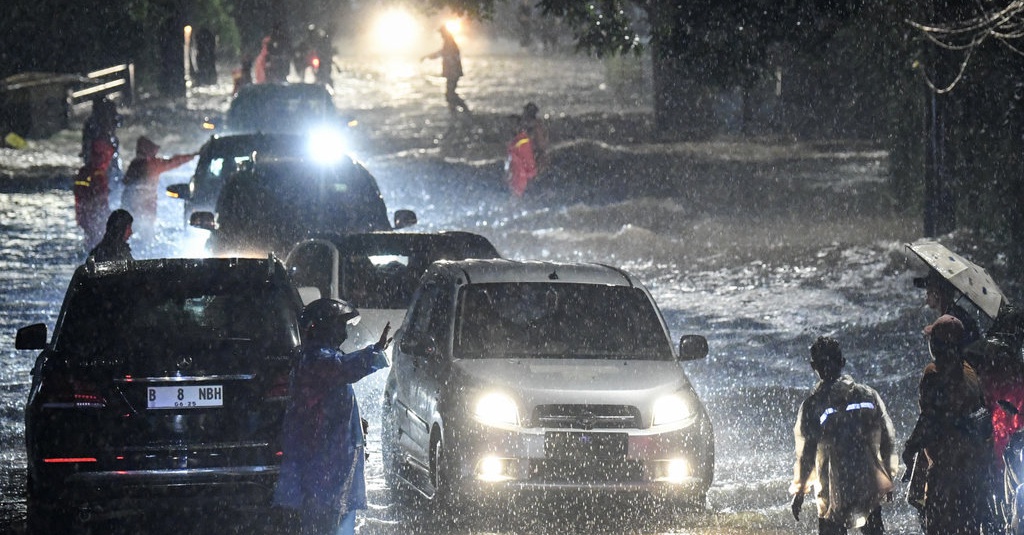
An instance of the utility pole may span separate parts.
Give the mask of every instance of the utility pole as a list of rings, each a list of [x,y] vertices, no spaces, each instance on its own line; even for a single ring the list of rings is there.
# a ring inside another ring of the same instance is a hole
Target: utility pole
[[[953,189],[954,181],[952,174],[953,167],[950,162],[949,133],[953,108],[950,94],[938,92],[946,73],[939,64],[943,55],[934,44],[926,44],[924,55],[924,72],[931,85],[926,84],[925,88],[928,92],[924,130],[925,140],[924,199],[923,228],[925,237],[934,237],[951,232],[957,228],[956,213],[956,200]],[[926,20],[936,20],[935,13],[947,13],[942,0],[929,3],[930,17]]]

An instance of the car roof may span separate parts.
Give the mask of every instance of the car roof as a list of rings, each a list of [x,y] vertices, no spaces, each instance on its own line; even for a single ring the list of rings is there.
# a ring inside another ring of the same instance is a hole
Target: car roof
[[[519,261],[503,259],[475,259],[459,261],[439,261],[434,263],[431,268],[455,278],[464,277],[464,284],[505,283],[509,282],[526,283],[535,282],[596,284],[626,286],[642,286],[637,279],[623,270],[603,264],[536,261]]]
[[[82,280],[129,276],[134,277],[142,277],[151,276],[163,279],[174,279],[187,277],[189,273],[217,271],[229,272],[240,277],[254,278],[258,280],[268,280],[277,275],[277,270],[284,274],[284,267],[280,260],[272,255],[264,258],[164,258],[127,261],[97,262],[89,261],[77,268],[74,275],[75,279]]]
[[[333,97],[333,90],[327,84],[309,83],[263,83],[261,84],[247,84],[241,87],[233,100],[237,100],[240,98],[258,98],[265,95],[270,96],[283,94],[287,93],[298,94],[306,93],[312,96],[321,95],[325,94],[329,96]]]
[[[281,132],[247,132],[245,133],[235,133],[215,134],[211,136],[204,145],[215,146],[241,144],[248,144],[265,140],[296,141],[300,142],[305,140],[307,136],[299,133]]]
[[[379,231],[360,233],[327,233],[311,236],[310,240],[321,240],[330,242],[341,251],[358,253],[392,249],[414,251],[457,248],[467,251],[473,251],[475,257],[487,257],[500,258],[500,254],[487,238],[478,234],[462,231],[410,232]]]

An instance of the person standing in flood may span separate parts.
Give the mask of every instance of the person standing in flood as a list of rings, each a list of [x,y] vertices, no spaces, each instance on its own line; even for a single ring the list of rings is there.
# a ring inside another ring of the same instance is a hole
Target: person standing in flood
[[[85,163],[78,171],[73,180],[73,193],[75,201],[75,214],[77,224],[83,229],[85,250],[90,250],[99,242],[104,232],[105,222],[110,212],[109,199],[110,195],[109,172],[112,160],[115,156],[117,149],[114,143],[114,131],[117,126],[116,114],[104,113],[98,115],[96,119],[95,134],[89,143],[88,152]]]
[[[817,500],[819,534],[824,535],[846,534],[848,528],[859,528],[863,534],[880,535],[884,532],[880,503],[889,497],[899,465],[894,446],[894,428],[882,399],[874,389],[856,382],[842,371],[846,363],[837,340],[829,337],[819,337],[810,348],[810,365],[820,379],[811,394],[800,405],[794,432],[797,456],[792,491],[791,513],[798,521],[806,492],[811,492]]]
[[[352,384],[389,365],[384,351],[390,343],[390,323],[385,326],[378,342],[347,354],[339,348],[347,338],[347,326],[358,322],[359,312],[347,302],[322,297],[308,304],[301,313],[302,347],[300,355],[292,370],[289,389],[290,399],[283,423],[283,457],[273,500],[275,505],[294,511],[299,515],[298,533],[302,535],[350,535],[354,533],[356,510],[367,507],[364,475],[365,451],[365,433]]]
[[[543,120],[539,115],[539,107],[533,102],[528,102],[523,108],[521,120],[522,127],[530,138],[532,146],[538,175],[547,168],[549,162],[549,139],[547,129]]]
[[[116,202],[120,197],[123,175],[119,150],[119,139],[117,135],[117,130],[122,124],[122,117],[118,112],[116,103],[105,97],[95,97],[92,102],[92,111],[83,123],[81,156],[85,165],[89,167],[92,156],[93,142],[100,137],[105,138],[113,146],[113,153],[110,158],[106,172],[109,188],[114,195],[112,200]]]
[[[469,109],[467,104],[457,93],[457,85],[463,73],[460,50],[453,35],[443,24],[438,30],[442,38],[442,47],[434,53],[423,56],[421,60],[442,58],[442,75],[446,81],[446,101],[450,112],[454,114],[460,111],[468,113]]]
[[[988,500],[991,496],[990,470],[993,464],[992,427],[991,416],[985,405],[981,383],[974,369],[964,360],[959,346],[966,332],[960,320],[950,314],[945,314],[924,329],[934,361],[926,367],[919,386],[920,415],[903,451],[903,459],[911,467],[916,456],[918,465],[924,460],[927,464],[923,511],[923,524],[925,535],[979,535],[991,520]]]
[[[155,225],[157,214],[157,200],[160,175],[164,172],[181,166],[193,159],[198,153],[179,154],[166,158],[156,156],[160,146],[145,136],[137,139],[136,154],[129,166],[124,179],[125,186],[121,200],[121,206],[135,215],[137,221],[135,226],[138,239],[144,244],[151,244],[155,236]]]
[[[511,125],[510,133],[512,138],[507,145],[507,156],[505,166],[505,181],[513,196],[513,201],[516,201],[522,197],[530,181],[536,176],[537,172],[533,143],[519,116],[512,115],[508,118]]]

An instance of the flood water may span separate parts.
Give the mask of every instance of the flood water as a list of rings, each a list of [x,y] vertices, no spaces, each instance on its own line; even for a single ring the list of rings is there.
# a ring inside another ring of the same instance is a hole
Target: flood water
[[[608,78],[603,62],[575,57],[494,55],[464,58],[466,75],[459,87],[473,113],[452,118],[445,107],[438,64],[341,57],[336,103],[360,119],[360,136],[354,148],[378,181],[389,209],[411,208],[419,215],[418,230],[462,229],[483,234],[508,258],[602,262],[619,266],[641,277],[663,309],[674,339],[690,332],[708,337],[710,357],[684,366],[710,411],[716,434],[716,469],[707,512],[664,519],[637,518],[631,503],[612,509],[571,502],[538,513],[532,506],[507,518],[470,526],[422,527],[415,510],[400,503],[385,485],[380,466],[379,397],[386,373],[381,372],[358,385],[361,405],[371,427],[367,478],[371,508],[360,515],[360,534],[435,533],[814,533],[818,527],[808,506],[799,524],[790,517],[788,492],[793,460],[792,430],[798,404],[815,382],[807,361],[807,348],[818,335],[833,335],[841,341],[851,374],[878,389],[889,408],[901,443],[916,417],[916,383],[928,356],[920,330],[932,317],[910,279],[917,274],[903,247],[920,236],[919,211],[890,197],[886,152],[859,144],[744,141],[727,133],[702,143],[653,143],[646,71],[624,81]],[[78,130],[68,130],[21,153],[0,148],[0,167],[8,176],[0,182],[0,302],[5,343],[0,346],[0,519],[13,533],[23,529],[24,494],[23,410],[34,353],[13,350],[14,330],[35,321],[52,326],[71,272],[83,259],[67,177],[77,164]],[[186,104],[151,100],[127,113],[120,137],[126,156],[140,134],[156,139],[165,154],[195,151],[205,138],[197,126],[203,115],[226,111],[231,83],[224,67],[219,86],[191,89]],[[514,203],[502,184],[506,115],[517,113],[528,100],[536,102],[545,115],[552,142],[552,166]],[[153,250],[136,250],[136,257],[198,255],[204,231],[181,229],[181,208],[172,198],[159,199],[161,243]],[[884,509],[889,533],[918,533],[916,519],[899,487],[895,502]],[[164,185],[187,180],[188,167],[164,174]]]

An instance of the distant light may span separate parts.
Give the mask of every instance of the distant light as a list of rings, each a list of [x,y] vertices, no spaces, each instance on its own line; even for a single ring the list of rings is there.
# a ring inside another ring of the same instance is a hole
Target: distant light
[[[457,42],[459,40],[458,38],[462,36],[463,31],[463,27],[461,19],[450,19],[444,22],[445,27],[452,36],[456,38]]]
[[[416,48],[417,41],[423,29],[410,12],[400,8],[391,8],[379,15],[373,25],[373,38],[375,50],[385,54],[395,54],[408,53]]]

